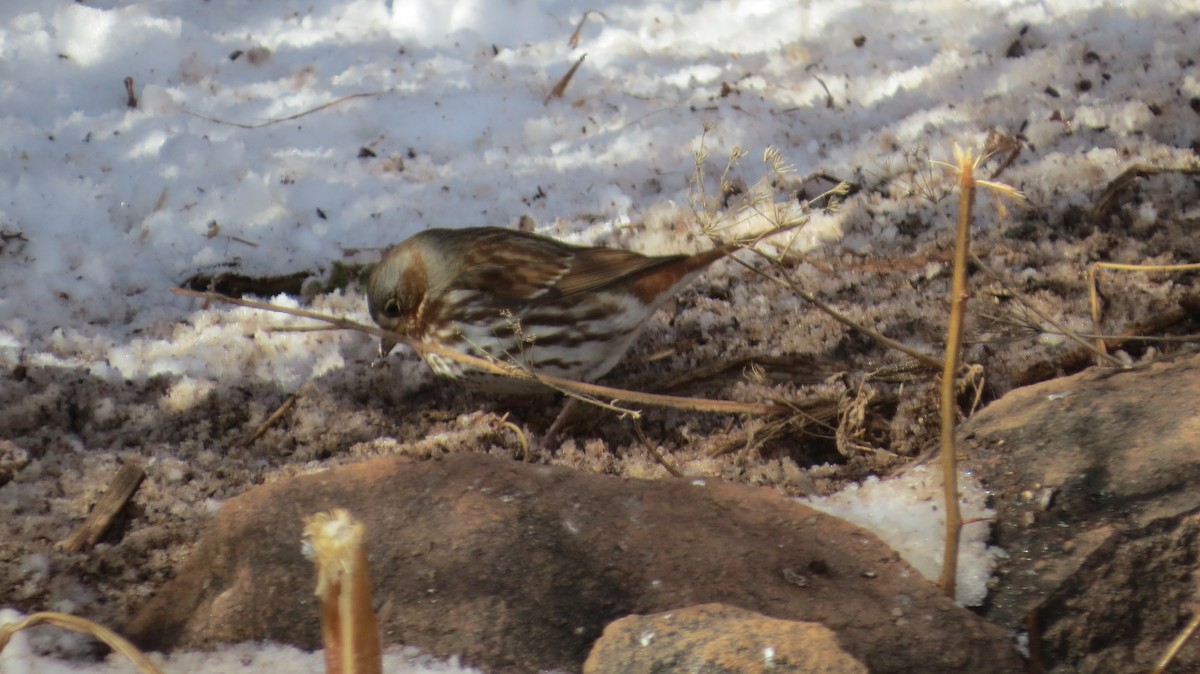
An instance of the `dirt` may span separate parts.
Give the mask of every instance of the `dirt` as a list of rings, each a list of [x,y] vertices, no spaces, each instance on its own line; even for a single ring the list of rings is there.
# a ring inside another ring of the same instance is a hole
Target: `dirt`
[[[557,400],[502,401],[433,380],[411,354],[394,355],[387,367],[372,367],[371,344],[365,337],[343,354],[348,364],[290,391],[246,377],[212,383],[190,404],[178,404],[173,377],[118,382],[70,368],[23,365],[0,375],[0,437],[25,454],[0,472],[0,602],[24,611],[65,610],[109,624],[123,624],[185,560],[221,502],[251,486],[398,451],[418,457],[476,451],[520,460],[524,440],[537,439],[557,410]],[[741,365],[673,393],[743,400],[783,400],[831,414],[827,423],[773,426],[761,419],[645,408],[641,429],[671,466],[682,473],[775,487],[788,494],[829,493],[848,481],[897,470],[937,441],[936,375],[802,302],[794,292],[730,261],[714,267],[653,318],[639,343],[604,383],[636,388],[723,363]],[[962,393],[959,406],[966,415],[1017,387],[1079,371],[1093,364],[1086,352],[1026,308],[1026,304],[1086,334],[1090,329],[1086,266],[1096,259],[1180,264],[1200,260],[1195,217],[1200,190],[1193,176],[1148,177],[1120,191],[1110,212],[1098,218],[1085,207],[1049,201],[1009,210],[1004,218],[981,200],[972,249],[1005,283],[973,264],[965,362],[982,365],[982,379]],[[781,268],[754,261],[759,268],[786,277],[854,319],[925,353],[939,355],[945,335],[952,241],[943,193],[896,198],[896,185],[863,180],[840,210],[847,241],[872,240],[869,246],[833,243]],[[1199,332],[1192,306],[1198,291],[1194,274],[1104,272],[1104,331],[1117,334],[1128,326],[1151,325],[1159,338]],[[652,458],[629,417],[593,409],[566,430],[549,452],[534,451],[532,460],[591,472],[636,477],[664,477],[668,469]],[[70,554],[57,546],[80,524],[122,462],[143,463],[148,476],[117,524],[96,548]],[[1166,357],[1191,347],[1185,342],[1129,342],[1121,346],[1134,362]],[[888,199],[907,205],[908,215],[891,237],[878,237],[875,210]],[[257,427],[294,394],[298,400],[262,436],[249,442]],[[1148,202],[1158,209],[1154,227],[1137,226],[1137,209]],[[801,182],[781,190],[806,191]]]

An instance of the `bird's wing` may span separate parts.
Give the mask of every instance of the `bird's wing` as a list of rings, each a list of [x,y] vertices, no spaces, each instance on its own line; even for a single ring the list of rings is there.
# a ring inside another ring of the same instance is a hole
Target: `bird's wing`
[[[455,282],[458,287],[488,292],[500,299],[523,303],[544,301],[588,292],[638,275],[674,261],[684,256],[650,257],[621,249],[575,247],[546,238],[509,230],[491,228],[487,232],[477,233],[469,248],[463,251],[466,257],[463,272]]]
[[[615,283],[634,278],[673,263],[686,256],[649,257],[627,250],[604,248],[576,249],[568,272],[556,283],[555,288],[562,297],[596,290]]]
[[[464,267],[458,277],[452,282],[455,287],[485,292],[498,299],[520,303],[538,300],[554,292],[555,284],[569,272],[574,253],[571,247],[552,240],[500,228],[482,228],[475,231],[472,237],[459,242]]]

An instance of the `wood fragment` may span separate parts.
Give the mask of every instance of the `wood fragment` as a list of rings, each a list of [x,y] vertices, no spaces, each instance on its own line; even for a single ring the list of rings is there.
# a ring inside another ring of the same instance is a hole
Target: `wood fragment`
[[[138,99],[135,92],[134,85],[134,79],[130,76],[124,77],[124,84],[127,96],[127,107],[132,108],[138,108]]]
[[[93,546],[101,540],[118,514],[137,490],[146,475],[142,467],[132,464],[126,464],[120,469],[83,524],[75,531],[73,535],[61,544],[64,549],[70,552],[78,552],[84,548]]]
[[[185,280],[183,286],[193,290],[215,292],[224,295],[237,296],[254,295],[262,297],[270,297],[280,294],[298,296],[302,294],[303,284],[310,278],[314,276],[313,272],[303,271],[285,275],[256,277],[233,272],[224,272],[216,274],[197,274]]]
[[[257,428],[254,433],[245,440],[243,444],[247,446],[258,440],[272,426],[276,423],[294,406],[298,399],[300,393],[293,394],[282,404],[261,424]]]
[[[1042,649],[1040,627],[1038,621],[1037,609],[1035,609],[1026,614],[1024,622],[1028,639],[1029,658],[1028,667],[1029,674],[1044,674],[1045,669],[1042,657]]]

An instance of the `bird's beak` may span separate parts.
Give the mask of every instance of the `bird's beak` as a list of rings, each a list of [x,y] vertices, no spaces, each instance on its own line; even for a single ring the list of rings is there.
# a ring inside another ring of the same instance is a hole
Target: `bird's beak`
[[[394,348],[398,342],[389,338],[381,337],[379,345],[379,356],[381,359],[386,357]]]

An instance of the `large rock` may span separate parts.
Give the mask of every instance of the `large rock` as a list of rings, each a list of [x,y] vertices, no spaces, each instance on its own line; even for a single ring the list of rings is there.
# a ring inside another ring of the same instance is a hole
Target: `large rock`
[[[392,457],[266,485],[228,501],[184,568],[138,615],[127,631],[142,645],[159,648],[266,639],[315,648],[319,646],[312,566],[299,553],[303,517],[336,507],[346,508],[366,525],[372,575],[385,643],[405,642],[440,656],[462,655],[467,662],[500,672],[528,672],[554,668],[578,671],[606,623],[630,614],[656,612],[719,601],[778,618],[821,623],[836,633],[843,648],[875,672],[1014,672],[1022,669],[1003,631],[949,601],[874,536],[769,490],[698,480],[635,481],[480,456],[461,454],[420,463]]]
[[[750,611],[720,604],[707,604],[648,616],[628,616],[609,625],[584,664],[583,674],[652,674],[660,672],[767,674],[868,674],[866,667],[842,650],[834,633],[820,624],[775,619]]]
[[[1148,671],[1189,618],[1200,587],[1195,574],[1200,556],[1200,357],[1134,371],[1096,369],[1011,392],[962,426],[962,456],[995,498],[997,543],[1010,554],[999,568],[999,586],[989,599],[986,615],[1004,626],[1024,627],[1032,616],[1041,639],[1041,657],[1050,672],[1111,672]],[[1172,671],[1200,671],[1200,649],[1189,647],[1182,651]]]

